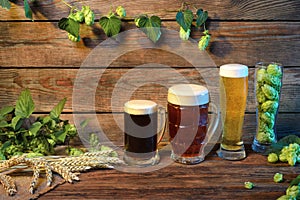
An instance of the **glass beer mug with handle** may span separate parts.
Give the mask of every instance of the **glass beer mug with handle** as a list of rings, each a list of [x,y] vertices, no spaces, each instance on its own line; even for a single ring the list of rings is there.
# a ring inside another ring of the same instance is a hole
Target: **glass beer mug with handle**
[[[155,102],[147,100],[132,100],[125,103],[124,108],[124,130],[125,128],[124,137],[125,148],[124,155],[124,161],[129,165],[141,167],[145,167],[157,164],[159,161],[159,156],[157,146],[164,134],[166,121],[166,113],[164,107],[158,106]],[[159,123],[161,127],[157,127]]]
[[[204,148],[208,143],[216,130],[218,126],[220,116],[218,109],[213,103],[209,103],[209,96],[207,88],[201,85],[189,84],[178,84],[169,88],[168,93],[168,120],[170,140],[172,148],[171,158],[176,162],[186,164],[196,164],[201,162],[204,160],[205,156]],[[209,108],[212,113],[209,118]]]

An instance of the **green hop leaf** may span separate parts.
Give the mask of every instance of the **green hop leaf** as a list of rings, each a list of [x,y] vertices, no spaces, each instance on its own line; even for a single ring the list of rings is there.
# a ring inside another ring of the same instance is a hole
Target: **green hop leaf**
[[[33,136],[37,136],[38,131],[39,131],[42,126],[43,125],[39,122],[36,122],[32,124],[29,130],[29,134]]]
[[[292,186],[296,185],[296,186],[300,184],[300,175],[299,175],[294,179],[292,180],[289,186],[291,187]]]
[[[70,18],[63,18],[59,20],[58,25],[59,28],[66,31],[77,38],[79,37],[79,30],[80,26],[79,22],[76,21]]]
[[[58,119],[62,111],[63,110],[67,99],[65,98],[63,99],[51,110],[50,114],[49,114],[52,119]]]
[[[143,32],[147,35],[147,37],[155,43],[156,42],[160,39],[161,33],[160,26],[161,28],[161,19],[157,16],[152,16],[149,18],[148,16],[142,15],[144,16],[140,16],[138,22],[138,27],[140,27]]]
[[[60,131],[54,132],[54,134],[56,141],[65,142],[66,137],[68,136],[68,132],[73,129],[74,125],[68,124],[66,124],[63,129],[58,130]]]
[[[35,106],[30,93],[29,89],[25,89],[27,90],[22,91],[19,97],[19,98],[16,103],[15,114],[16,116],[20,116],[22,118],[27,118],[33,113]]]
[[[10,127],[10,123],[9,125],[6,121],[0,121],[0,128],[9,127]]]
[[[60,130],[56,132],[54,132],[55,138],[57,141],[64,142],[66,138],[67,134],[67,130]]]
[[[5,155],[1,152],[0,153],[0,160],[6,160],[6,159]]]
[[[11,113],[14,109],[14,107],[12,106],[7,106],[3,107],[0,111],[0,115],[2,116],[6,116],[4,115]]]
[[[20,128],[22,125],[23,121],[20,116],[15,116],[12,120],[11,125],[14,130],[16,130],[20,129]]]
[[[109,37],[117,35],[120,32],[121,28],[121,20],[113,14],[112,15],[108,17],[106,16],[100,18],[99,23],[107,36]]]
[[[7,10],[9,10],[11,7],[11,5],[9,1],[7,0],[0,0],[0,3],[1,7]]]
[[[24,0],[24,4],[25,16],[30,19],[32,20],[32,11],[27,0]]]
[[[203,11],[203,9],[198,9],[196,15],[197,13],[196,26],[199,27],[206,22],[206,21],[208,17],[208,13],[207,11]]]
[[[280,144],[284,146],[288,145],[292,143],[296,143],[300,145],[300,138],[296,135],[289,135],[287,136],[286,136],[282,138],[278,141],[278,144]]]
[[[182,11],[177,12],[176,16],[176,20],[179,25],[187,32],[190,28],[193,20],[193,14],[191,10],[187,9],[188,10]]]
[[[46,124],[52,120],[53,119],[49,116],[44,116],[46,117],[40,118],[44,126],[45,123]]]
[[[11,141],[7,140],[9,141],[4,142],[0,148],[0,152],[4,152],[11,144]]]

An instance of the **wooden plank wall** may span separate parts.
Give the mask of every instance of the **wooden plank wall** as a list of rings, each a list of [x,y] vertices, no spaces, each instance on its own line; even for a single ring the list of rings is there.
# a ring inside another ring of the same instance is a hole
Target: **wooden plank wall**
[[[29,88],[36,103],[36,114],[48,112],[63,96],[68,98],[63,117],[72,121],[72,94],[76,75],[83,61],[96,46],[107,39],[98,23],[100,16],[108,12],[112,1],[103,1],[93,0],[77,2],[72,0],[68,1],[71,5],[80,7],[86,3],[96,12],[96,23],[93,27],[81,26],[81,41],[77,43],[69,41],[65,32],[59,29],[57,25],[59,19],[68,15],[69,9],[59,0],[37,0],[32,7],[34,14],[34,22],[25,18],[22,1],[17,0],[12,6],[10,12],[0,8],[0,106],[14,104],[20,92],[25,88]],[[284,64],[284,80],[278,124],[278,130],[281,135],[296,133],[300,134],[300,41],[300,0],[267,0],[263,1],[255,0],[190,0],[189,3],[208,11],[209,15],[207,26],[212,36],[211,43],[207,51],[217,66],[228,63],[241,63],[250,66],[248,103],[246,113],[244,131],[245,141],[251,143],[255,130],[255,107],[253,87],[254,69],[255,63],[259,61],[275,61]],[[135,66],[151,62],[164,64],[172,67],[188,78],[194,80],[198,78],[193,66],[170,53],[155,49],[142,50],[144,49],[123,55],[111,64],[110,68],[105,71],[105,75],[98,88],[97,86],[95,106],[97,115],[105,130],[113,135],[112,140],[122,137],[120,130],[116,127],[111,115],[110,100],[113,88],[117,81],[130,69]],[[127,17],[122,23],[122,31],[134,29],[133,17],[140,14],[147,13],[158,15],[162,20],[162,27],[178,31],[179,27],[175,20],[176,13],[182,1],[173,0],[152,1],[148,0],[130,1],[120,0],[112,2],[114,6],[123,5],[127,11]],[[166,96],[167,88],[154,86],[150,95],[141,90],[142,96],[161,102]],[[200,32],[193,29],[192,38],[199,40]]]

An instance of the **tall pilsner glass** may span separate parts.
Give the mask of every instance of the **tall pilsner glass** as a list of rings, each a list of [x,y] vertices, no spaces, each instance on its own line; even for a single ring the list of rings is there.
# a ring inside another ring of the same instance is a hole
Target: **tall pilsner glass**
[[[220,95],[221,115],[223,126],[222,141],[218,153],[219,157],[229,160],[239,160],[245,158],[246,154],[242,138],[242,131],[244,119],[247,98],[248,90],[248,67],[244,65],[238,64],[227,64],[220,67]]]

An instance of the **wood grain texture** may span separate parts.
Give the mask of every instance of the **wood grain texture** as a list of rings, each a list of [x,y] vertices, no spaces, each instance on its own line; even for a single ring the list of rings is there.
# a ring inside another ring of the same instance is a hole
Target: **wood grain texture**
[[[166,106],[167,90],[172,85],[189,82],[199,84],[206,84],[210,91],[210,95],[213,101],[217,101],[219,95],[218,82],[218,69],[208,68],[143,68],[135,68],[131,69],[121,68],[117,68],[97,69],[88,69],[80,70],[80,74],[77,69],[0,69],[0,93],[4,95],[0,99],[1,106],[10,105],[15,103],[21,91],[26,88],[30,89],[35,102],[36,112],[48,112],[62,99],[67,97],[67,101],[64,112],[86,112],[90,111],[103,112],[122,112],[124,103],[131,99],[149,99],[155,101],[159,104]],[[284,72],[282,92],[280,106],[280,112],[299,112],[300,102],[300,82],[299,78],[300,68],[285,68]],[[249,75],[249,88],[246,112],[255,112],[255,102],[253,81],[254,77],[254,69],[251,68]],[[76,82],[76,87],[73,86]]]
[[[141,49],[126,53],[113,61],[105,71],[103,64],[110,59],[110,55],[96,54],[101,61],[95,64],[94,69],[84,69],[81,77],[76,77],[80,67],[90,53],[107,38],[98,23],[98,19],[110,10],[111,1],[88,0],[80,2],[73,0],[67,2],[78,7],[89,4],[96,14],[96,24],[90,28],[82,24],[80,32],[82,40],[76,43],[69,41],[66,33],[58,28],[57,24],[59,19],[69,14],[69,8],[59,0],[38,0],[34,3],[30,2],[36,22],[32,22],[24,17],[23,1],[17,0],[9,11],[0,8],[0,107],[15,103],[20,92],[25,88],[30,88],[35,104],[35,115],[46,114],[64,97],[69,98],[61,118],[69,120],[73,123],[90,118],[89,124],[75,144],[80,145],[86,141],[86,136],[92,132],[100,133],[99,126],[106,137],[100,142],[105,143],[110,141],[119,147],[123,146],[123,132],[121,127],[123,122],[122,105],[127,98],[126,92],[133,88],[139,88],[132,92],[132,98],[144,98],[153,100],[165,106],[167,89],[163,84],[170,85],[180,82],[179,75],[194,83],[203,83],[203,76],[212,81],[219,73],[211,73],[218,66],[228,63],[242,63],[251,67],[249,75],[249,93],[243,129],[243,140],[246,145],[247,158],[241,161],[225,161],[216,156],[218,143],[202,164],[191,166],[186,166],[173,163],[165,168],[147,173],[127,173],[116,170],[99,170],[81,174],[81,181],[74,184],[65,184],[40,197],[40,199],[207,199],[275,199],[284,194],[291,180],[300,173],[300,167],[291,167],[286,164],[269,164],[264,156],[252,152],[251,146],[256,130],[254,93],[253,88],[254,71],[253,66],[260,61],[276,61],[285,65],[281,101],[277,124],[278,137],[290,134],[300,135],[300,57],[300,0],[210,0],[191,0],[190,3],[209,12],[209,19],[206,25],[213,37],[207,51],[217,66],[208,66],[198,71],[186,60],[173,53],[159,49]],[[127,12],[128,17],[122,21],[122,31],[136,29],[132,17],[142,13],[155,14],[163,19],[162,24],[163,28],[178,31],[179,27],[175,20],[175,15],[181,4],[179,0],[163,0],[158,2],[147,0],[132,1],[118,0],[113,2],[113,6],[123,5]],[[159,145],[162,163],[170,157],[170,149],[162,148],[168,144],[168,135],[166,132],[163,142]],[[149,63],[158,63],[157,67],[142,69],[127,79],[123,79],[138,66]],[[144,35],[127,37],[125,41],[131,47],[135,41],[145,39]],[[284,173],[284,183],[273,183],[273,177],[276,172]],[[210,89],[212,100],[218,96],[217,81],[214,81]],[[202,33],[193,27],[191,36],[197,43]],[[252,191],[244,188],[244,181],[251,181],[256,185]],[[85,87],[75,87],[75,83],[80,83]],[[98,75],[103,72],[101,80],[97,81]],[[124,92],[120,95],[116,88]],[[172,69],[174,73],[166,73]],[[145,85],[145,81],[152,82]],[[179,47],[177,43],[173,47]],[[94,110],[98,113],[89,112]],[[115,100],[115,104],[110,100]]]
[[[229,20],[300,20],[300,5],[299,1],[295,0],[290,1],[286,0],[267,0],[263,1],[255,0],[251,1],[243,0],[214,0],[210,1],[200,0],[192,0],[188,1],[192,6],[189,6],[192,10],[194,6],[208,11],[210,18],[214,19]],[[166,20],[175,20],[176,13],[181,6],[182,1],[176,0],[163,0],[158,3],[148,0],[132,1],[118,0],[113,2],[113,6],[123,5],[127,12],[127,16],[131,19],[137,15],[147,13],[156,15]],[[34,13],[34,20],[56,20],[69,15],[69,8],[59,0],[46,0],[44,1],[35,1],[35,3],[31,3],[32,9]],[[81,8],[82,5],[88,5],[93,9],[96,14],[96,18],[105,15],[109,12],[111,5],[111,1],[101,1],[93,0],[80,2],[72,0],[67,2],[74,6]],[[0,10],[0,20],[22,20],[27,19],[24,17],[23,2],[18,0],[16,4],[12,4],[12,8],[9,12],[5,10]]]
[[[4,23],[0,23],[1,36],[0,37],[0,67],[79,67],[87,56],[91,53],[94,48],[106,39],[106,37],[99,24],[89,27],[82,25],[81,34],[82,39],[79,43],[74,43],[68,40],[66,32],[58,29],[56,22],[8,22]],[[298,53],[300,50],[300,22],[212,22],[209,26],[212,36],[211,44],[208,49],[209,54],[218,66],[227,63],[242,63],[253,67],[257,61],[275,61],[283,63],[284,66],[299,66],[300,60]],[[134,66],[138,65],[142,62],[148,61],[157,62],[157,60],[164,60],[167,65],[174,66],[187,66],[189,65],[180,58],[175,58],[167,52],[163,53],[161,51],[149,53],[142,50],[138,52],[132,52],[125,55],[114,62],[111,66]],[[162,22],[165,29],[178,31],[179,27],[176,22]],[[123,30],[130,30],[136,27],[131,23],[123,22]],[[194,30],[191,37],[198,41],[201,36],[201,32]],[[132,36],[127,38],[128,40],[137,41],[136,37]],[[175,35],[174,40],[179,39],[179,35]]]
[[[264,199],[276,199],[285,193],[290,181],[296,177],[300,172],[300,167],[290,167],[286,164],[269,164],[264,156],[252,152],[248,145],[247,152],[247,158],[241,161],[226,161],[219,158],[214,151],[206,157],[205,161],[197,165],[189,166],[177,164],[174,163],[164,168],[152,172],[144,173],[128,173],[116,170],[101,170],[80,174],[81,181],[73,184],[65,184],[42,196],[38,199],[56,199],[60,198],[73,199],[170,199]],[[284,183],[274,183],[273,177],[276,172],[284,173]],[[250,181],[256,185],[251,191],[244,188],[244,181]],[[165,156],[169,156],[170,152],[166,152]]]

